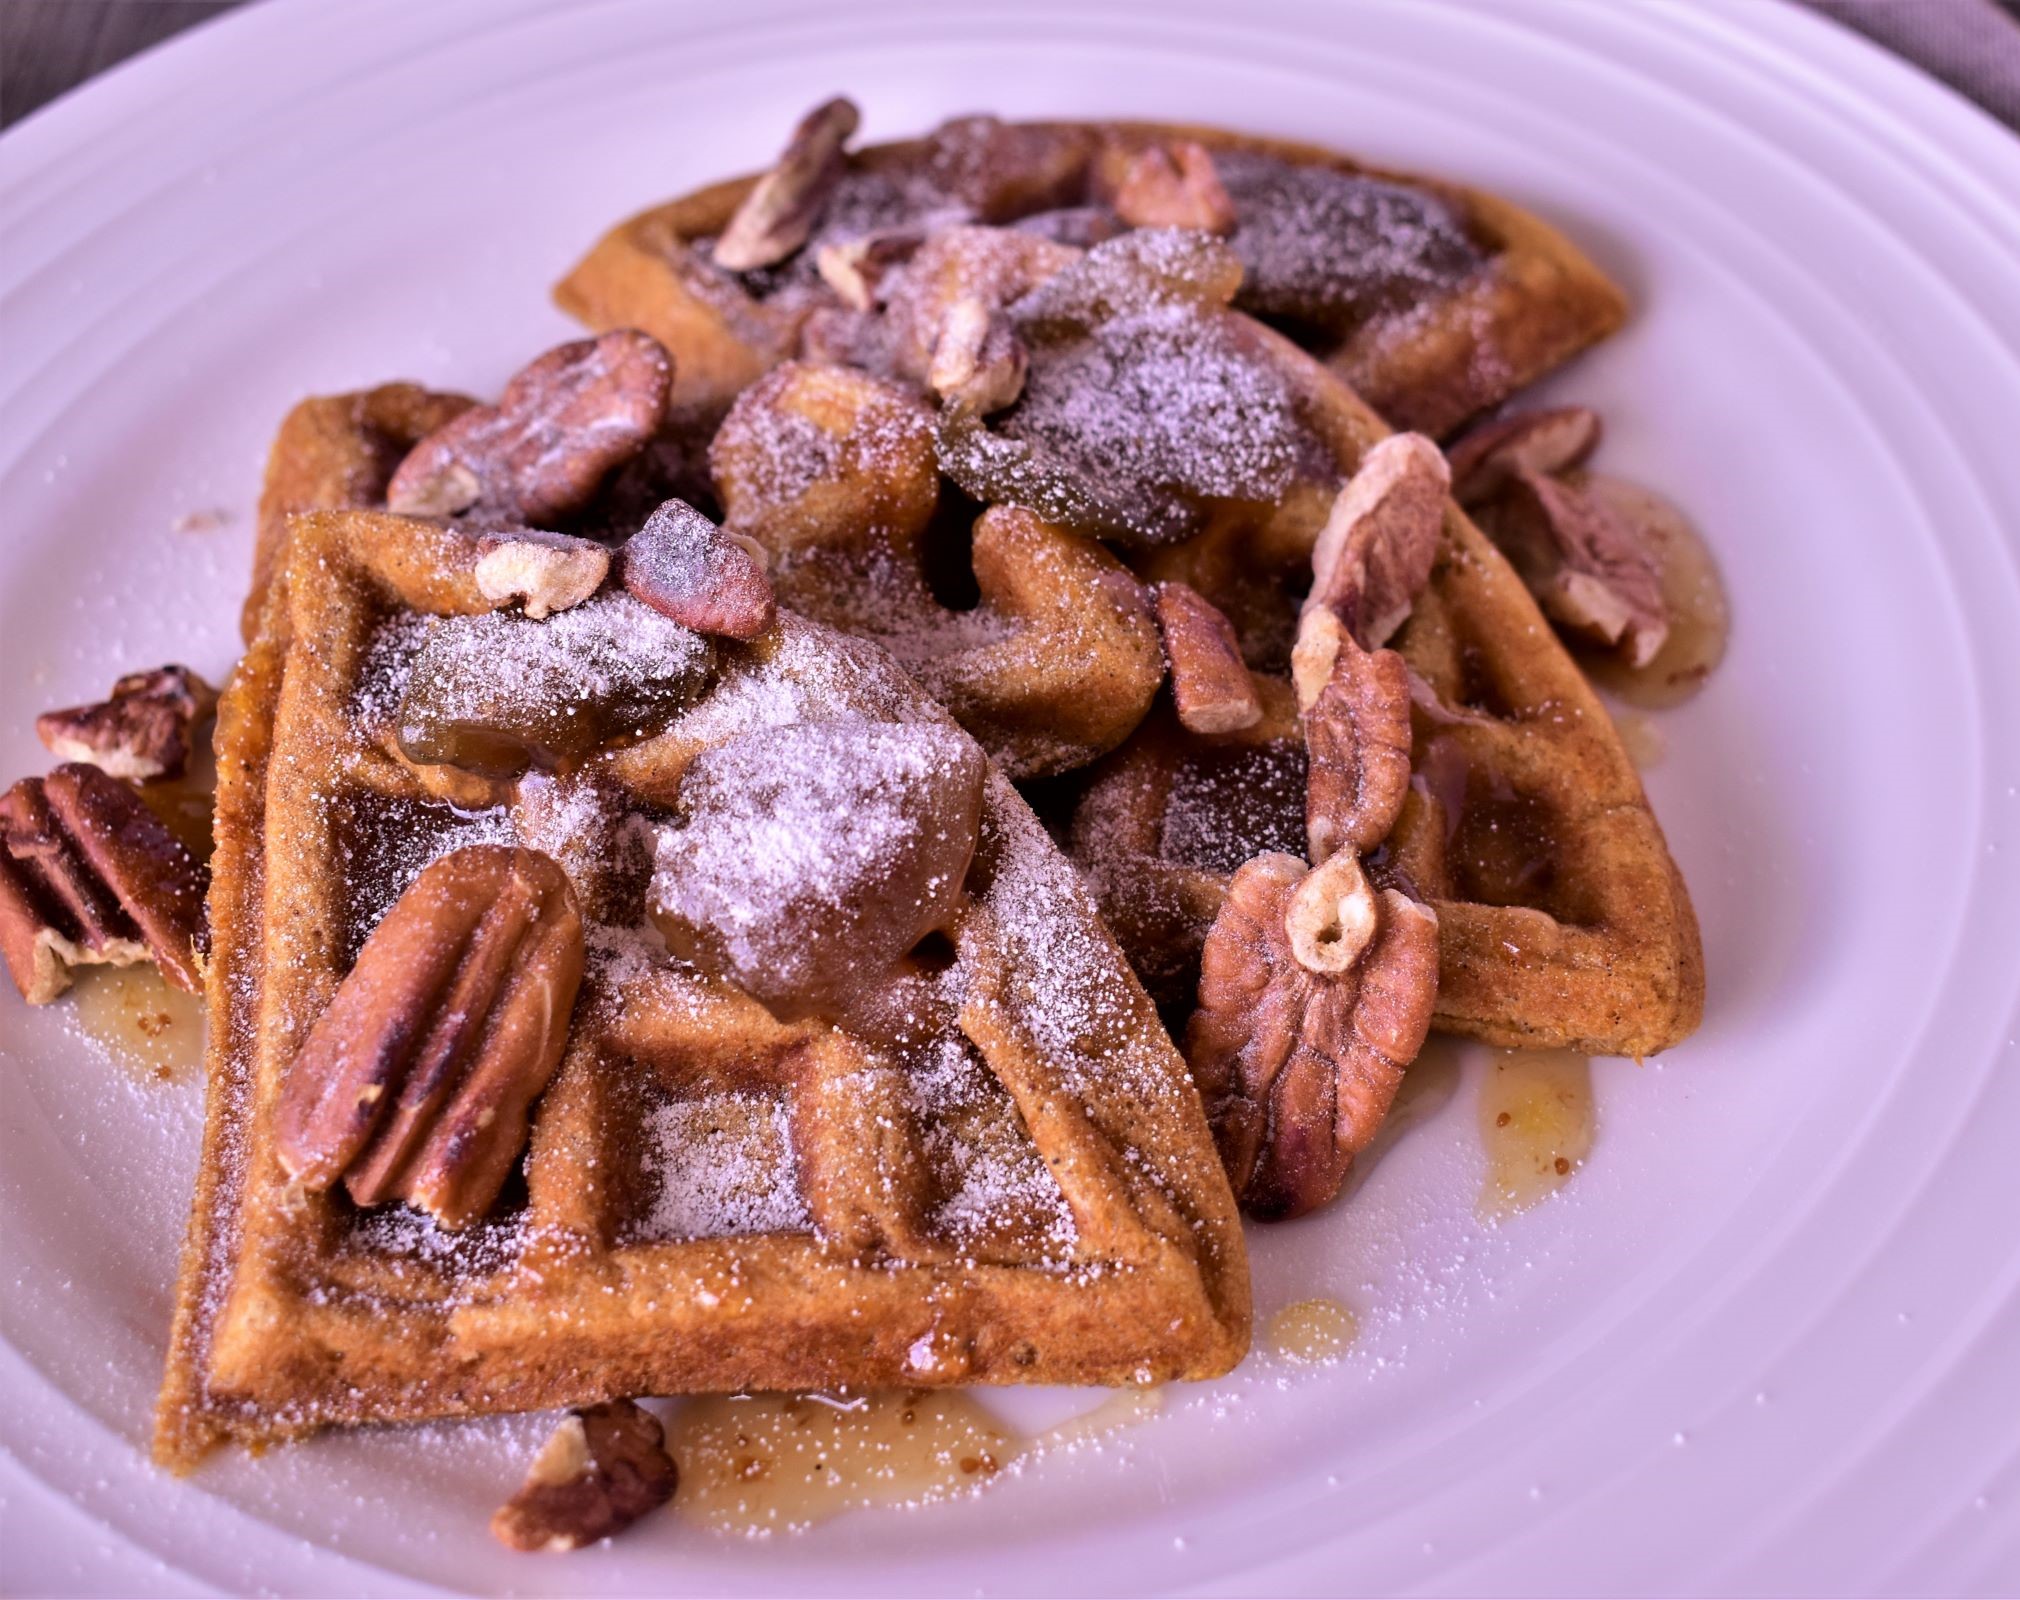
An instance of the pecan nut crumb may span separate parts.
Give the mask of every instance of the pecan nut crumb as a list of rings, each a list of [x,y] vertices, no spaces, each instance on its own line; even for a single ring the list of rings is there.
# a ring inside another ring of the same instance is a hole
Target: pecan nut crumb
[[[427,1210],[445,1228],[463,1227],[486,1214],[528,1141],[530,1111],[559,1064],[583,970],[585,934],[575,895],[561,867],[539,851],[480,844],[452,852],[426,868],[376,927],[289,1068],[276,1117],[278,1159],[291,1177],[309,1189],[327,1189],[341,1177],[356,1204],[370,1206],[397,1199]]]
[[[1130,155],[1114,188],[1111,204],[1118,217],[1133,228],[1184,228],[1224,236],[1233,232],[1237,221],[1235,206],[1221,180],[1210,152],[1197,142],[1181,140],[1167,145],[1150,144]]]
[[[1174,708],[1182,725],[1195,733],[1222,734],[1255,726],[1263,716],[1262,701],[1241,654],[1233,626],[1224,614],[1188,584],[1169,580],[1155,587],[1154,606],[1171,681]]]
[[[946,309],[934,341],[926,376],[927,386],[959,412],[973,416],[986,416],[1007,408],[1021,396],[1028,371],[1029,353],[1010,325],[1009,317],[977,297],[965,296],[954,300]]]
[[[592,339],[568,342],[543,354],[509,381],[497,405],[473,407],[421,439],[400,463],[387,487],[387,508],[405,516],[475,516],[496,523],[546,526],[584,508],[610,474],[643,451],[662,421],[671,384],[672,360],[658,341],[635,329],[618,329]]]
[[[609,549],[591,540],[531,528],[488,530],[479,537],[474,579],[481,595],[498,605],[520,604],[526,616],[538,620],[582,603],[593,595],[609,572]]]
[[[844,146],[860,124],[860,112],[852,101],[838,96],[812,109],[796,126],[778,162],[756,182],[715,243],[711,254],[716,265],[731,272],[749,271],[776,264],[800,249],[807,241],[845,167]]]
[[[193,732],[215,709],[217,694],[200,676],[178,664],[119,677],[106,701],[44,712],[36,720],[37,737],[62,761],[94,764],[114,777],[139,782],[181,775],[188,763]]]
[[[876,307],[887,276],[910,260],[927,240],[924,228],[909,226],[874,231],[850,240],[824,245],[816,252],[815,265],[821,278],[851,310],[866,312]]]
[[[189,992],[200,992],[206,872],[128,785],[89,765],[68,762],[45,777],[20,780],[0,800],[0,940],[14,982],[31,1005],[50,1002],[69,986],[69,968],[82,964],[128,965],[152,958],[168,981]]]
[[[1436,913],[1392,889],[1375,896],[1374,929],[1358,961],[1342,972],[1313,971],[1296,955],[1287,918],[1308,869],[1298,857],[1266,852],[1239,868],[1203,948],[1198,1004],[1186,1032],[1186,1050],[1235,1191],[1250,1213],[1269,1220],[1304,1214],[1335,1196],[1353,1157],[1371,1141],[1429,1027],[1438,978]]]
[[[693,630],[741,640],[753,639],[770,627],[776,607],[766,571],[769,555],[757,541],[723,529],[682,500],[675,498],[665,501],[621,549],[620,570],[623,584],[636,599]]]
[[[1596,450],[1603,432],[1600,416],[1588,407],[1571,406],[1513,414],[1478,426],[1455,442],[1448,453],[1454,496],[1465,507],[1488,500],[1505,488],[1518,468],[1553,476],[1582,465]]]
[[[1384,644],[1403,623],[1429,578],[1439,551],[1450,476],[1444,457],[1430,440],[1415,433],[1388,436],[1368,451],[1354,475],[1338,494],[1312,555],[1314,582],[1305,603],[1305,613],[1324,606],[1337,612],[1363,646],[1372,650]]]
[[[573,1411],[564,1418],[535,1458],[520,1488],[490,1521],[493,1535],[512,1549],[524,1552],[567,1552],[614,1535],[670,1500],[679,1482],[676,1465],[664,1449],[664,1433],[658,1420],[631,1400],[620,1400]]]

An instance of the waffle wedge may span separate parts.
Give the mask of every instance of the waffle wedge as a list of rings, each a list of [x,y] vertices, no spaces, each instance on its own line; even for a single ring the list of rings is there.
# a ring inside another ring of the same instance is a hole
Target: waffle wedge
[[[718,411],[768,369],[822,342],[821,322],[844,303],[814,267],[823,245],[885,240],[963,220],[1041,230],[1085,245],[1120,227],[1113,208],[1131,160],[1148,147],[1204,149],[1216,167],[1236,224],[1231,241],[1249,270],[1241,306],[1297,337],[1397,426],[1443,435],[1612,333],[1626,316],[1622,292],[1567,238],[1531,213],[1478,188],[1384,171],[1316,146],[1191,125],[1138,122],[1002,122],[990,117],[958,118],[926,137],[850,152],[842,183],[798,262],[732,273],[712,260],[713,247],[759,180],[754,176],[720,182],[639,213],[610,230],[554,289],[559,306],[594,329],[641,326],[676,352],[680,398]]]
[[[1419,685],[1412,714],[1412,789],[1380,860],[1438,913],[1439,987],[1433,1026],[1508,1046],[1555,1046],[1641,1057],[1680,1042],[1701,1020],[1705,978],[1695,913],[1633,765],[1606,710],[1503,554],[1450,502],[1429,581],[1391,645],[1406,661]],[[1264,717],[1246,729],[1204,734],[1181,728],[1166,702],[1092,775],[1071,828],[1076,852],[1125,948],[1169,1014],[1190,1004],[1199,950],[1235,868],[1255,853],[1295,848],[1304,824],[1305,758],[1289,682],[1259,674]],[[1185,580],[1253,633],[1269,634],[1268,617],[1295,615],[1310,563],[1228,544],[1211,532],[1148,559],[1147,575]],[[1390,431],[1371,409],[1340,386],[1331,413],[1359,459]]]
[[[417,558],[443,530],[381,513],[338,511],[294,518],[263,623],[221,706],[208,1121],[156,1438],[158,1459],[184,1470],[219,1442],[258,1444],[335,1425],[522,1411],[641,1394],[903,1383],[1144,1382],[1225,1372],[1247,1348],[1248,1274],[1234,1206],[1185,1068],[1067,863],[999,773],[981,778],[979,842],[945,929],[853,996],[848,1027],[797,1017],[669,955],[637,927],[642,889],[625,841],[677,815],[685,776],[744,739],[788,734],[849,742],[867,725],[972,746],[879,650],[788,614],[749,646],[717,641],[709,680],[651,736],[607,749],[563,774],[521,777],[484,806],[444,806],[387,747],[384,726],[430,630],[489,609],[461,576]],[[417,872],[461,849],[544,851],[568,873],[590,952],[564,1057],[535,1111],[523,1168],[482,1221],[451,1229],[401,1205],[365,1206],[287,1180],[275,1120],[290,1064],[386,906]]]

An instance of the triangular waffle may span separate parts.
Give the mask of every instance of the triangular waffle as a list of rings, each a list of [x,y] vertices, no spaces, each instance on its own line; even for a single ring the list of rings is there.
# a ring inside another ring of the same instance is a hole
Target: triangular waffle
[[[1443,435],[1612,333],[1626,317],[1622,292],[1565,236],[1524,209],[1476,188],[1373,168],[1317,146],[1189,125],[1121,122],[1005,122],[969,116],[921,138],[864,148],[847,155],[853,186],[823,226],[840,240],[916,218],[964,214],[994,225],[1071,211],[1096,198],[1105,172],[1146,144],[1203,146],[1224,164],[1237,215],[1289,169],[1296,193],[1275,195],[1268,251],[1294,257],[1284,301],[1250,308],[1299,338],[1397,426]],[[719,410],[765,371],[805,349],[809,311],[839,304],[811,273],[812,247],[799,269],[733,273],[716,266],[709,249],[759,180],[754,176],[720,182],[642,212],[612,228],[553,291],[560,307],[597,331],[633,325],[654,334],[676,355],[676,399]],[[1349,268],[1371,274],[1367,300],[1332,322],[1296,312],[1297,278]],[[1305,193],[1330,175],[1375,181],[1430,209],[1385,223],[1381,195]],[[1429,215],[1452,235],[1458,259],[1443,269],[1409,254]],[[1406,256],[1393,272],[1378,271],[1389,255]]]
[[[1225,1372],[1248,1344],[1248,1273],[1233,1203],[1186,1069],[1066,861],[1000,774],[983,779],[979,845],[946,936],[860,1000],[903,1019],[875,1036],[780,1017],[724,981],[670,959],[631,930],[639,886],[623,877],[625,816],[672,800],[690,761],[751,729],[873,722],[964,740],[879,649],[786,614],[749,646],[720,642],[709,688],[659,732],[560,778],[525,779],[495,807],[449,808],[388,753],[382,725],[430,613],[479,612],[484,604],[416,556],[440,530],[377,512],[334,512],[294,518],[266,617],[220,708],[208,1122],[155,1448],[161,1461],[185,1469],[218,1442],[262,1443],[329,1425],[522,1411],[641,1394],[906,1383],[1144,1382]],[[454,1232],[403,1206],[366,1207],[288,1182],[277,1155],[276,1107],[289,1066],[388,900],[427,863],[472,843],[531,844],[556,856],[572,878],[588,924],[589,964],[565,1057],[536,1112],[522,1176],[484,1220]]]
[[[1414,791],[1389,842],[1387,857],[1438,915],[1441,970],[1433,1027],[1513,1046],[1558,1046],[1641,1057],[1681,1041],[1702,1017],[1704,973],[1695,913],[1633,765],[1606,710],[1504,556],[1453,503],[1446,506],[1442,550],[1408,621],[1391,643],[1427,689],[1413,715]],[[1166,1006],[1182,1009],[1235,847],[1293,848],[1303,829],[1303,750],[1287,685],[1264,681],[1265,719],[1250,729],[1219,735],[1186,732],[1163,705],[1096,773],[1080,804],[1075,847],[1119,936]],[[1211,534],[1150,559],[1151,576],[1187,580],[1250,632],[1268,635],[1271,609],[1290,617],[1309,578],[1309,551],[1260,561],[1253,550],[1228,548]],[[1357,460],[1390,432],[1367,405],[1336,383],[1325,411],[1345,455]]]

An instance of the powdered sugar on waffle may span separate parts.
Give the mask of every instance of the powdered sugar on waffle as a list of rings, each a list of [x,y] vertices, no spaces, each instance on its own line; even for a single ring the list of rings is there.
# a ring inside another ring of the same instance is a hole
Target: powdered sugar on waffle
[[[921,1150],[943,1193],[928,1225],[960,1244],[978,1244],[1021,1233],[1034,1238],[1051,1253],[1070,1254],[1078,1233],[1063,1195],[1003,1088],[963,1040],[942,1040],[906,1074],[907,1097],[920,1133]]]
[[[640,1237],[651,1240],[812,1231],[813,1223],[797,1183],[788,1107],[768,1096],[733,1093],[662,1103],[646,1118],[646,1172],[658,1184],[656,1197],[640,1228]]]

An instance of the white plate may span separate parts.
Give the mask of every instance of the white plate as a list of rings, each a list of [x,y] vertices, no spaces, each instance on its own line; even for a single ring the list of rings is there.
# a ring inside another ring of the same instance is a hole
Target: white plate
[[[39,770],[31,714],[166,657],[226,668],[262,448],[294,398],[400,375],[483,392],[566,329],[544,292],[601,227],[644,202],[763,161],[806,102],[845,86],[885,137],[964,110],[1169,115],[1301,136],[1499,189],[1560,221],[1628,284],[1641,311],[1627,333],[1551,386],[1606,411],[1606,467],[1657,485],[1694,510],[1723,559],[1739,618],[1731,659],[1704,696],[1666,721],[1671,753],[1649,784],[1703,915],[1711,1000],[1703,1032],[1648,1069],[1601,1064],[1599,1144],[1562,1199],[1492,1232],[1475,1223],[1474,1068],[1445,1112],[1401,1142],[1349,1206],[1255,1237],[1260,1307],[1327,1293],[1355,1304],[1366,1331],[1343,1364],[1303,1375],[1261,1357],[1100,1450],[1048,1461],[959,1506],[851,1515],[803,1537],[732,1543],[667,1518],[567,1562],[509,1558],[482,1531],[529,1428],[328,1441],[167,1481],[142,1458],[197,1117],[192,1092],[134,1089],[47,1013],[0,1000],[2,1586],[10,1589],[705,1590],[1985,1590],[2020,1584],[2020,594],[2010,520],[2020,505],[2020,146],[1975,112],[1848,35],[1771,6],[1060,2],[976,10],[901,0],[672,5],[649,0],[327,0],[253,8],[114,73],[0,139],[0,771]],[[171,532],[178,515],[229,509],[221,532]]]

